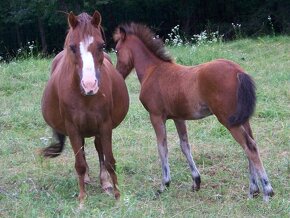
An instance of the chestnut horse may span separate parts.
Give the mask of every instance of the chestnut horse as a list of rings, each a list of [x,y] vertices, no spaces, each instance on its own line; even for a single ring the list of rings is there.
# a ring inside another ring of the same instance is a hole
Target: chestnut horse
[[[173,119],[179,136],[181,148],[188,162],[193,180],[193,190],[199,190],[201,181],[199,172],[194,161],[193,161],[189,145],[185,120],[194,120],[203,118],[213,114],[216,116],[220,123],[224,125],[229,131],[237,142],[242,146],[249,160],[250,181],[249,196],[253,197],[259,192],[258,179],[259,178],[263,188],[265,202],[273,195],[273,190],[266,173],[259,155],[259,151],[253,136],[249,121],[250,116],[253,114],[256,100],[254,83],[250,76],[237,64],[228,60],[221,59],[202,64],[195,66],[184,66],[176,64],[168,54],[161,40],[155,37],[154,33],[148,27],[138,24],[129,24],[121,25],[115,30],[114,39],[116,43],[117,65],[117,69],[125,79],[134,67],[141,85],[140,98],[143,105],[150,115],[150,119],[155,131],[157,139],[158,150],[161,161],[162,173],[162,177],[161,193],[165,187],[170,185],[170,171],[168,161],[168,153],[166,132],[166,128],[165,124],[167,119]]]
[[[96,11],[92,17],[85,13],[76,16],[71,12],[68,16],[69,30],[65,40],[64,50],[55,57],[52,63],[51,76],[45,88],[42,100],[42,110],[43,116],[48,125],[53,129],[53,137],[55,141],[41,152],[46,157],[53,157],[57,156],[62,152],[64,145],[66,136],[69,137],[75,157],[75,168],[78,174],[80,191],[79,196],[80,203],[82,204],[86,195],[85,190],[85,182],[89,182],[88,171],[88,166],[85,158],[84,147],[86,137],[95,137],[94,143],[99,156],[100,168],[100,180],[102,187],[105,191],[114,191],[114,196],[118,199],[120,194],[117,185],[117,177],[115,173],[115,161],[112,151],[112,129],[118,126],[127,114],[129,105],[129,97],[125,82],[121,75],[115,69],[108,57],[104,52],[104,40],[102,36],[101,21],[101,15]],[[108,171],[113,183],[113,187],[108,176]]]

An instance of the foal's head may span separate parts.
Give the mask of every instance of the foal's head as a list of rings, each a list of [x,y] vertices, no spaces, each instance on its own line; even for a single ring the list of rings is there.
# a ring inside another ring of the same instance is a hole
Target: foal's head
[[[65,48],[68,55],[67,57],[71,60],[71,64],[75,65],[75,71],[70,73],[76,73],[79,79],[81,90],[84,95],[93,95],[97,93],[99,89],[100,72],[100,68],[103,62],[104,56],[103,50],[105,45],[101,24],[101,16],[99,12],[95,11],[92,17],[85,13],[81,13],[80,15],[76,16],[71,12],[68,16],[68,22],[70,27],[66,39],[65,44]]]
[[[116,44],[115,50],[117,55],[117,69],[125,79],[134,67],[134,55],[132,51],[136,46],[140,46],[140,42],[153,54],[158,58],[164,61],[169,62],[173,61],[169,54],[168,54],[162,41],[162,40],[156,37],[155,33],[150,30],[147,26],[141,24],[132,23],[126,24],[118,26],[114,34],[114,40]],[[137,38],[140,40],[133,40]]]

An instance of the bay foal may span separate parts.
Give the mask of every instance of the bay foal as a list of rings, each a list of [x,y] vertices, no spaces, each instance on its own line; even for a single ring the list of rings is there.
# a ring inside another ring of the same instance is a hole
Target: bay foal
[[[117,63],[117,69],[125,79],[134,67],[141,85],[140,100],[150,115],[151,122],[154,128],[156,135],[159,155],[161,160],[162,172],[162,179],[161,192],[170,182],[170,171],[168,161],[168,153],[166,131],[165,123],[167,119],[173,119],[180,139],[180,146],[188,162],[193,180],[193,190],[199,190],[201,181],[199,172],[192,157],[189,145],[185,120],[192,120],[204,118],[212,114],[216,116],[220,123],[224,125],[229,131],[237,142],[242,146],[248,158],[250,175],[250,181],[249,196],[253,197],[259,192],[258,179],[259,178],[263,188],[264,196],[264,200],[268,202],[269,196],[273,196],[273,190],[259,155],[259,151],[253,136],[249,121],[250,117],[254,111],[256,100],[254,83],[250,76],[237,64],[228,60],[221,59],[202,64],[195,66],[183,66],[175,63],[165,50],[164,46],[161,40],[155,37],[154,33],[150,29],[143,25],[131,23],[119,26],[116,30],[114,35],[114,39],[116,43]]]
[[[79,186],[80,190],[79,194],[80,206],[82,206],[85,196],[85,182],[89,181],[88,172],[88,166],[85,158],[84,147],[86,137],[95,137],[95,147],[99,155],[100,169],[100,180],[103,189],[107,191],[112,189],[116,198],[120,195],[117,185],[117,177],[115,173],[115,160],[112,151],[112,129],[119,125],[124,118],[128,110],[129,100],[127,89],[123,78],[115,69],[105,53],[103,52],[104,46],[104,40],[102,36],[101,21],[101,15],[96,11],[92,17],[85,13],[76,16],[71,12],[68,16],[68,22],[70,27],[65,41],[64,50],[55,57],[52,63],[51,76],[44,90],[42,101],[42,110],[43,116],[48,125],[53,129],[53,137],[55,141],[41,152],[46,157],[56,157],[62,152],[64,145],[66,136],[69,137],[75,156],[75,166],[79,179]],[[106,173],[108,171],[113,183],[113,187]]]

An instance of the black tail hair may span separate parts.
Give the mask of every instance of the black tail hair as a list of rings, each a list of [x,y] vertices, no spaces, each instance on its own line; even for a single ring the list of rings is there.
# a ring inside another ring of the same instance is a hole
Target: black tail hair
[[[244,124],[251,117],[254,112],[256,103],[256,89],[255,84],[253,80],[248,74],[244,73],[239,73],[237,76],[238,81],[237,100],[237,105],[236,112],[231,116],[230,116],[228,121],[231,128],[233,126],[238,126]]]
[[[42,155],[45,157],[53,158],[59,156],[63,150],[64,148],[66,137],[66,136],[53,130],[53,139],[54,141],[47,147],[42,150]]]

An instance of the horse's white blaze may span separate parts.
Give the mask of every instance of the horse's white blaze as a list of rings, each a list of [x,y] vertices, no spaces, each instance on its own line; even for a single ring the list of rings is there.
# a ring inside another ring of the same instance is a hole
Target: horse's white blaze
[[[82,71],[82,79],[81,84],[86,92],[91,92],[92,90],[94,95],[97,92],[98,88],[98,83],[95,72],[96,72],[95,69],[94,61],[92,53],[89,50],[88,52],[88,48],[93,41],[93,37],[91,36],[89,36],[80,42],[80,52],[83,64]]]

